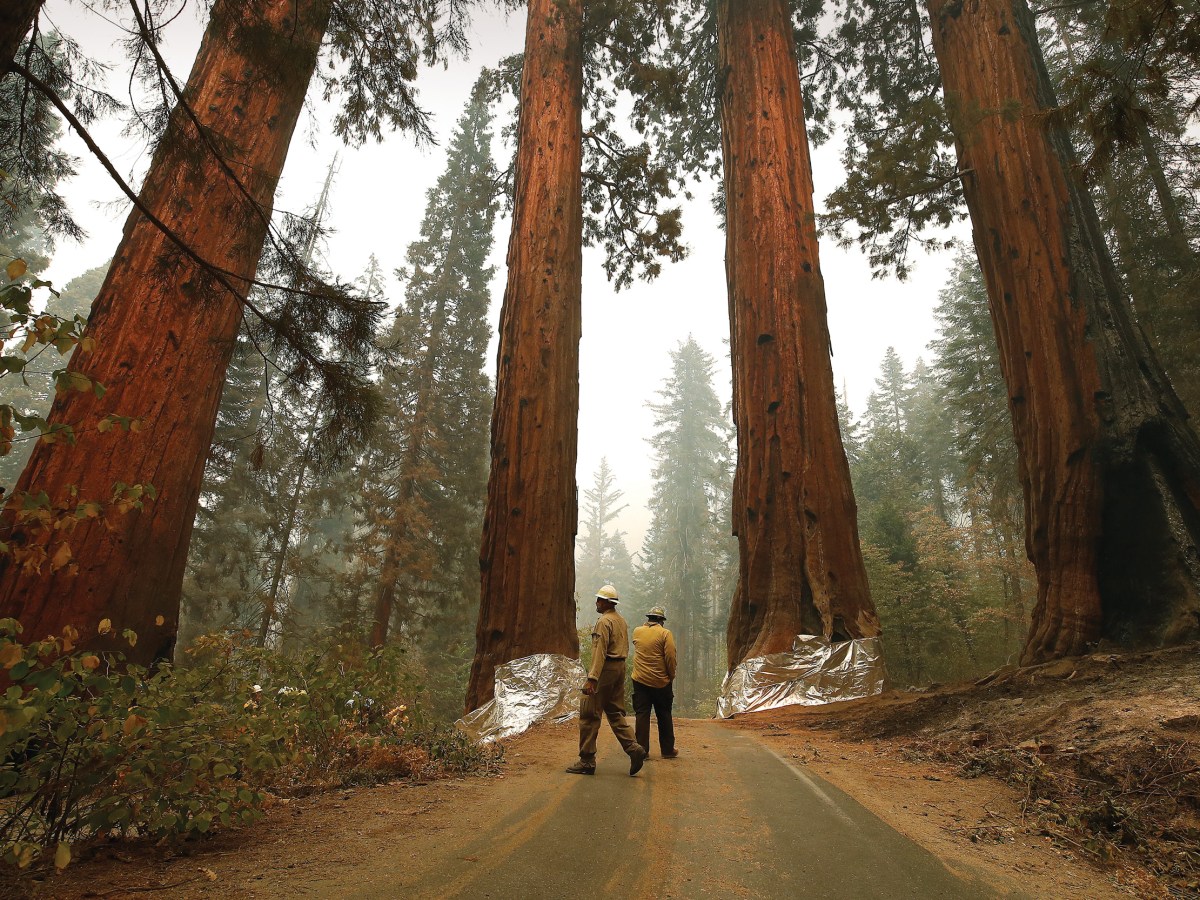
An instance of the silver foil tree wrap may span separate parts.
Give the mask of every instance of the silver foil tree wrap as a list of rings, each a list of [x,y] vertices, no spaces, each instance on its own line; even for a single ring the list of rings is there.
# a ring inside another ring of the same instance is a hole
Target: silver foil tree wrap
[[[539,721],[564,722],[578,715],[581,688],[586,680],[586,673],[578,660],[555,654],[537,654],[505,663],[496,669],[494,698],[456,722],[458,728],[478,743],[487,743],[521,733]]]
[[[886,679],[880,638],[876,637],[832,643],[824,638],[808,635],[800,635],[795,638],[791,651],[747,659],[734,668],[725,678],[717,704],[717,717],[727,718],[736,714],[767,710],[790,705],[817,705],[875,695],[883,691]]]

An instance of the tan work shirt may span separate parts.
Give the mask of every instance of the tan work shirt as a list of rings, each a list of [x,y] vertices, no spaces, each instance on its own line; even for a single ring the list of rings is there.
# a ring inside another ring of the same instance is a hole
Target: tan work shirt
[[[656,621],[637,627],[632,635],[635,651],[632,679],[649,687],[660,688],[668,686],[675,677],[677,665],[676,647],[672,633]]]
[[[628,626],[624,619],[614,610],[609,610],[600,616],[592,629],[592,662],[588,677],[598,681],[606,659],[627,659],[629,644]]]

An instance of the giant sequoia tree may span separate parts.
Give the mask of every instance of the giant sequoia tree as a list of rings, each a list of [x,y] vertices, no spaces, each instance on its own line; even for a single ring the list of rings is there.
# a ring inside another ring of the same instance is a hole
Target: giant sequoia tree
[[[72,623],[101,647],[94,623],[103,618],[142,633],[130,659],[144,663],[171,653],[179,593],[201,479],[226,369],[269,226],[273,195],[323,40],[333,21],[333,48],[343,62],[324,77],[331,93],[344,89],[350,101],[335,126],[352,140],[378,133],[381,121],[417,130],[424,126],[407,84],[423,46],[401,42],[386,64],[370,62],[346,48],[346,34],[383,33],[395,40],[417,17],[406,5],[352,0],[256,0],[250,3],[217,0],[187,87],[179,95],[88,324],[94,350],[81,345],[70,365],[88,376],[76,386],[103,384],[108,392],[72,390],[58,395],[51,416],[51,426],[69,426],[74,445],[38,445],[17,487],[21,491],[44,491],[55,505],[73,508],[74,498],[126,506],[143,496],[122,486],[153,483],[158,497],[136,516],[83,516],[69,536],[72,564],[38,568],[5,561],[0,576],[0,612],[20,619],[33,639]],[[363,343],[350,299],[301,274],[293,252],[273,241],[283,267],[299,277],[315,303],[290,305],[274,322],[275,336],[295,350],[285,364],[297,380],[318,372],[327,389],[342,375],[343,398],[359,384],[350,374],[317,358],[316,323],[335,322],[334,345]],[[5,539],[12,546],[46,546],[63,538],[9,522]],[[102,424],[111,410],[139,423],[139,429],[116,437]],[[134,5],[143,37],[153,28]]]
[[[493,696],[496,666],[532,653],[578,654],[573,597],[573,539],[577,521],[575,473],[577,457],[578,355],[581,332],[582,224],[583,0],[530,0],[521,88],[511,236],[508,253],[508,276],[501,315],[497,389],[492,420],[491,467],[480,557],[482,590],[475,652],[466,697],[467,709],[477,708]]]
[[[87,499],[109,499],[115,483],[153,482],[159,497],[140,514],[106,522],[86,519],[70,535],[76,567],[41,573],[7,564],[0,582],[0,609],[23,622],[30,637],[40,637],[71,623],[89,635],[103,617],[143,633],[133,657],[146,662],[171,653],[178,597],[203,469],[226,368],[242,314],[242,299],[256,268],[277,183],[330,13],[328,2],[262,2],[243,12],[234,3],[217,3],[181,103],[157,151],[90,319],[89,333],[96,343],[92,353],[79,350],[71,364],[108,388],[102,400],[90,391],[59,394],[50,421],[72,426],[74,446],[38,446],[18,485],[18,490],[41,489],[54,497],[74,488]],[[98,432],[97,424],[111,409],[143,421],[142,430],[119,437]],[[251,175],[235,184],[214,157],[197,149],[220,139],[232,164]],[[218,274],[197,265],[151,221],[153,215],[190,248],[225,272]],[[251,44],[246,26],[267,30],[271,39]],[[249,215],[243,190],[250,194],[257,209]],[[152,627],[157,615],[165,616],[166,626]]]
[[[740,543],[740,575],[728,626],[728,664],[787,648],[797,633],[839,638],[872,636],[879,630],[858,542],[855,502],[838,426],[823,282],[819,267],[810,162],[789,3],[784,0],[722,0],[717,7],[717,30],[723,89],[720,99],[727,216],[727,255],[738,460],[733,493],[733,524]]]
[[[1066,129],[1045,114],[1056,105],[1038,44],[1033,17],[1023,0],[929,0],[929,14],[977,250],[987,285],[1017,442],[1026,507],[1027,550],[1038,572],[1038,598],[1024,660],[1030,662],[1080,652],[1103,636],[1128,644],[1170,642],[1197,635],[1200,612],[1200,447],[1181,406],[1132,317],[1107,250],[1091,200],[1075,179],[1073,152]]]

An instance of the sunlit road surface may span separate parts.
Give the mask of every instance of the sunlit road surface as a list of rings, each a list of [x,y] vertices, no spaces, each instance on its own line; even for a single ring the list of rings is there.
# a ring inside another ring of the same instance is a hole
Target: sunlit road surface
[[[568,776],[561,768],[524,772],[530,790],[506,815],[478,823],[477,836],[447,851],[447,858],[423,871],[420,883],[404,885],[403,895],[433,898],[710,897],[817,898],[971,898],[996,896],[983,885],[960,880],[933,856],[880,821],[848,796],[799,766],[793,766],[747,736],[712,723],[689,723],[679,760],[651,759],[635,779],[628,776],[628,763],[605,724],[596,776]],[[357,896],[401,896],[374,885]]]

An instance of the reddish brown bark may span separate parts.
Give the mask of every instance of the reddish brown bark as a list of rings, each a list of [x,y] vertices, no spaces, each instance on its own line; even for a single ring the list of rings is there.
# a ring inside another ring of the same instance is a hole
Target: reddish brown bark
[[[5,0],[0,5],[0,77],[3,77],[4,68],[13,60],[21,46],[23,40],[32,27],[45,0]]]
[[[181,254],[137,209],[130,216],[103,287],[92,308],[88,329],[96,350],[75,353],[70,365],[108,387],[103,400],[79,391],[57,397],[49,420],[70,425],[78,438],[75,447],[38,445],[20,480],[18,490],[44,490],[54,499],[64,498],[73,485],[82,499],[109,500],[115,482],[154,484],[159,496],[143,510],[114,518],[112,531],[96,520],[85,520],[69,537],[79,572],[24,572],[9,564],[0,571],[0,615],[18,618],[34,640],[73,624],[91,646],[107,646],[96,636],[98,619],[111,618],[116,632],[132,627],[141,638],[129,657],[144,664],[172,655],[186,554],[225,373],[242,315],[242,302]],[[217,1],[185,92],[190,107],[210,132],[258,208],[246,201],[179,107],[153,158],[140,196],[149,209],[202,257],[231,273],[231,281],[243,290],[258,262],[277,184],[329,16],[330,0]],[[109,412],[136,417],[143,423],[139,433],[99,434],[96,423]],[[253,40],[243,38],[247,25],[254,29]]]
[[[929,0],[929,10],[979,258],[986,280],[1010,400],[1026,505],[1026,545],[1037,572],[1038,594],[1024,662],[1080,653],[1103,636],[1125,644],[1159,644],[1197,636],[1200,605],[1200,446],[1176,397],[1131,315],[1106,248],[1091,199],[1073,177],[1074,158],[1067,132],[1044,113],[1056,105],[1025,0]]]
[[[845,638],[877,635],[879,629],[858,541],[855,499],[838,426],[823,281],[819,266],[811,168],[789,7],[785,0],[721,0],[717,11],[720,69],[725,78],[721,109],[727,214],[727,266],[738,456],[733,495],[734,530],[739,539],[740,571],[728,628],[728,662],[731,668],[746,658],[789,648],[795,635],[804,633]]]
[[[582,156],[582,0],[530,0],[521,95],[513,221],[508,256],[508,278],[501,315],[497,389],[492,422],[492,458],[481,550],[481,599],[476,648],[466,699],[467,709],[475,709],[493,696],[495,667],[505,662],[538,652],[578,656],[574,600],[574,536],[577,519],[576,488],[579,341],[581,332],[582,226],[581,176]]]

